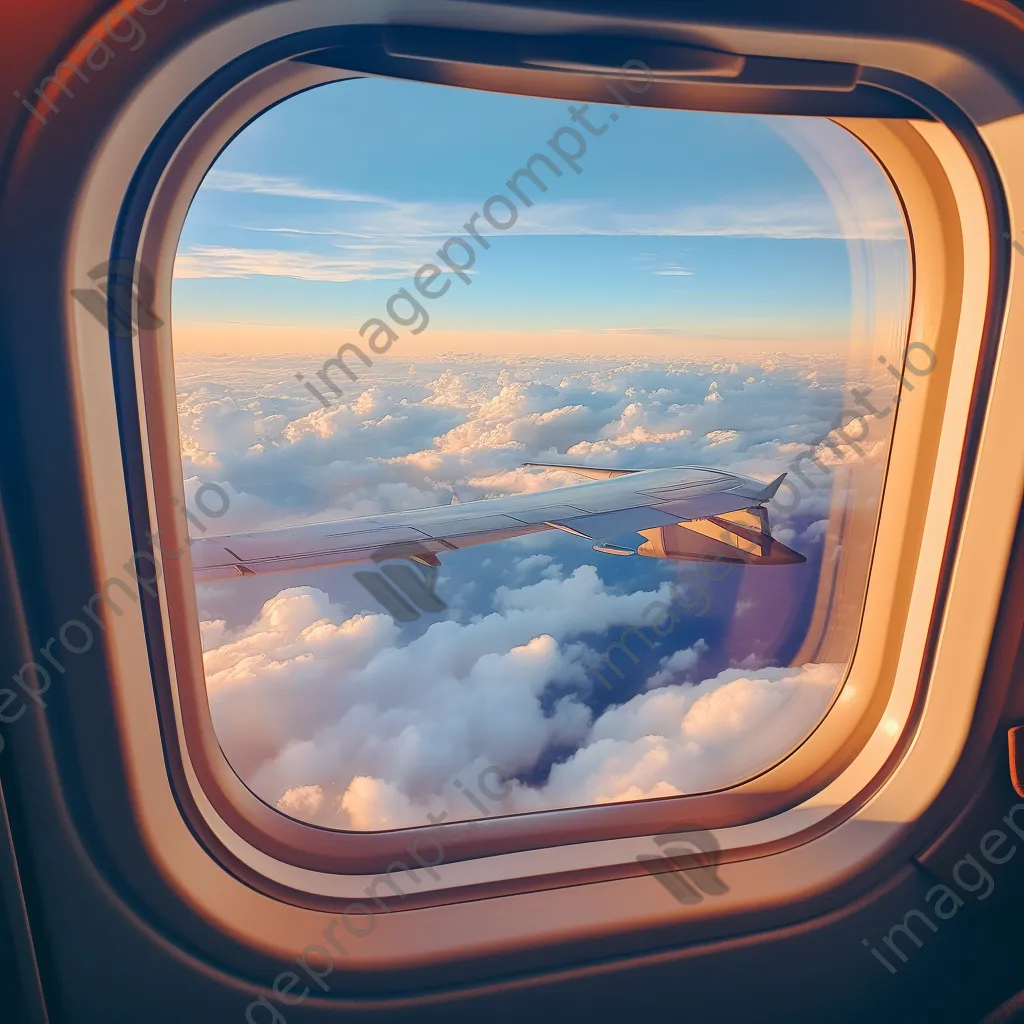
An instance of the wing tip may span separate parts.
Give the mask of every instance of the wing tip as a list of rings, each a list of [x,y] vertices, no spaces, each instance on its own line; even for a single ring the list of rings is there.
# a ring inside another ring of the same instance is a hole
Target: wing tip
[[[787,473],[783,472],[768,484],[761,493],[760,501],[769,501],[775,496],[781,485],[787,477]]]

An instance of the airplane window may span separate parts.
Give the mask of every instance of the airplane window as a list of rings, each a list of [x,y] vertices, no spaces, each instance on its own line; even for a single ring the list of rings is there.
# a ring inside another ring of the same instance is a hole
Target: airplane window
[[[218,738],[232,766],[251,791],[289,816],[330,828],[373,831],[478,817],[710,792],[770,769],[808,737],[838,698],[855,649],[895,415],[935,360],[924,343],[907,344],[913,266],[901,207],[886,175],[865,147],[833,121],[630,108],[628,91],[591,105],[365,77],[305,91],[255,119],[222,153],[197,193],[179,242],[172,298],[181,451],[209,703]]]

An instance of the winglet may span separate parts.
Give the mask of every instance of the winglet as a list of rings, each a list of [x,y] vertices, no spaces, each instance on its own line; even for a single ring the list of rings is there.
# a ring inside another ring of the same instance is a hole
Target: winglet
[[[774,497],[782,483],[788,475],[784,472],[768,484],[761,493],[758,499],[759,502],[765,502],[770,501]]]

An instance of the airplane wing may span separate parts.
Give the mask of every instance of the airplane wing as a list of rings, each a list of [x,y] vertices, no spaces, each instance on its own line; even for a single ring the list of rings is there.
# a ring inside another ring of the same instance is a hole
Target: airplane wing
[[[284,570],[370,562],[383,552],[383,557],[411,557],[426,564],[440,564],[437,555],[460,548],[550,529],[540,520],[530,523],[508,515],[470,512],[459,518],[448,517],[431,522],[430,509],[406,515],[416,523],[402,522],[402,513],[388,513],[378,517],[197,539],[191,545],[193,571],[197,580],[205,581]],[[453,506],[440,506],[437,513],[450,510]],[[453,507],[463,509],[474,503],[466,503]]]
[[[537,468],[562,469],[588,477],[591,482],[575,486],[408,511],[399,511],[335,522],[194,539],[191,545],[191,561],[197,582],[295,569],[354,564],[403,557],[435,568],[445,552],[553,529],[593,542],[595,550],[611,554],[634,554],[678,560],[706,559],[711,551],[728,560],[770,564],[803,561],[803,557],[771,539],[766,516],[736,520],[735,515],[755,508],[775,494],[783,476],[769,484],[701,467],[635,471],[529,463]],[[611,542],[624,537],[633,539],[628,546]],[[692,523],[703,523],[695,532],[686,528]]]

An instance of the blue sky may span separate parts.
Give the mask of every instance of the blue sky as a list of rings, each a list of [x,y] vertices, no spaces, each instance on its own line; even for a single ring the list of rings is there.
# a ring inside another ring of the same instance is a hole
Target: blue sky
[[[443,345],[462,334],[480,351],[547,350],[563,336],[566,348],[610,332],[612,346],[635,334],[693,339],[842,344],[849,333],[851,302],[850,245],[876,269],[906,264],[906,248],[897,204],[885,177],[858,142],[831,122],[591,105],[586,117],[603,134],[589,136],[576,175],[545,144],[562,125],[572,125],[566,101],[499,95],[410,82],[367,79],[332,84],[287,100],[253,122],[227,147],[199,191],[181,236],[174,292],[175,340],[179,350],[209,351],[247,344],[260,351],[331,349],[384,309],[387,299],[453,234],[496,192],[510,193],[504,183],[535,151],[550,155],[563,172],[559,179],[540,168],[551,187],[504,233],[480,223],[492,247],[478,254],[470,286],[455,278],[447,294],[429,303],[430,325],[408,354],[421,354],[428,333]],[[787,137],[842,172],[823,183]]]

